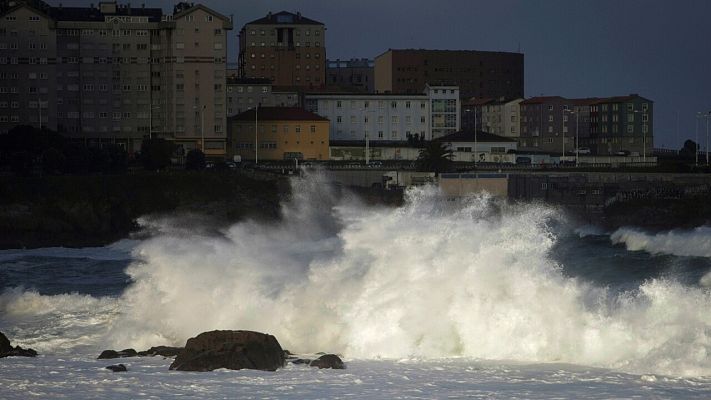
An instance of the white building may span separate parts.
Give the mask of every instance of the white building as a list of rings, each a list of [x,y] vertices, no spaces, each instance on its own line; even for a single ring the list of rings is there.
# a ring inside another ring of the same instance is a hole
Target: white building
[[[512,151],[517,149],[517,140],[495,135],[484,132],[478,132],[475,137],[474,132],[464,131],[451,134],[437,139],[451,149],[453,154],[452,161],[467,162],[479,162],[512,163],[515,161],[515,155]]]
[[[459,109],[459,91],[458,87],[428,86],[422,94],[386,94],[342,93],[304,94],[304,107],[309,111],[315,112],[331,121],[330,134],[330,141],[363,141],[367,138],[373,142],[404,142],[415,140],[430,140],[459,130],[460,126]]]

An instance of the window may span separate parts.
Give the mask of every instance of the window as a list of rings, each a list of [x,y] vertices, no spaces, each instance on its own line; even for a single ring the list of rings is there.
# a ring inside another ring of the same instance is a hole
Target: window
[[[315,125],[311,125],[310,128],[310,132],[312,133],[316,133],[316,127]]]

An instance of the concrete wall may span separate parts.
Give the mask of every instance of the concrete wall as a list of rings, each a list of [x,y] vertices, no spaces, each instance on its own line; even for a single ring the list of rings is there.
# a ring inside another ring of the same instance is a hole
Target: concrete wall
[[[439,178],[439,185],[444,194],[448,197],[459,197],[477,193],[486,192],[499,197],[508,197],[508,175],[504,174],[485,174],[481,173],[477,174],[468,173],[458,174],[451,174],[441,174]]]

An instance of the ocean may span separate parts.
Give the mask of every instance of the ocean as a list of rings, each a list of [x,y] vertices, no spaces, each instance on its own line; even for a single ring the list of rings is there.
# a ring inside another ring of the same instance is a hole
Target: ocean
[[[147,234],[98,248],[50,248],[0,251],[0,328],[14,344],[34,348],[41,354],[36,358],[0,358],[0,399],[50,398],[361,398],[376,399],[483,398],[711,398],[711,227],[651,233],[630,226],[608,233],[591,225],[577,225],[563,210],[544,204],[510,204],[483,194],[455,200],[445,198],[434,186],[409,189],[403,207],[365,206],[356,197],[330,191],[321,177],[293,180],[293,197],[282,205],[283,220],[276,224],[246,220],[218,232],[179,215],[139,220]],[[156,345],[183,345],[188,338],[213,329],[247,329],[274,334],[284,348],[301,355],[327,351],[343,356],[347,370],[320,370],[293,364],[276,372],[219,370],[205,373],[168,371],[171,360],[158,357],[95,360],[101,350],[132,348],[140,351]],[[112,373],[103,367],[120,362],[128,365],[128,373]]]

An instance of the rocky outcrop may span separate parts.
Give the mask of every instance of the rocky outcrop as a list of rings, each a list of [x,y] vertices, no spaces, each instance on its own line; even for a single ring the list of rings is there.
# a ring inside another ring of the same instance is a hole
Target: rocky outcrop
[[[239,331],[214,331],[202,333],[196,337],[188,339],[184,350],[180,352],[170,367],[171,370],[192,371],[209,371],[222,368],[237,370],[244,369],[251,369],[273,371],[284,366],[285,358],[283,350],[275,337],[267,334],[251,331]]]
[[[331,354],[326,354],[321,356],[317,359],[312,361],[309,365],[313,367],[317,367],[320,369],[328,369],[326,368],[335,369],[345,369],[345,365],[341,359],[337,355]]]
[[[35,350],[30,348],[24,349],[19,346],[12,347],[10,342],[8,338],[0,331],[0,358],[9,357],[35,357],[39,354]]]
[[[119,364],[117,365],[110,365],[106,367],[105,368],[114,372],[126,372],[127,370],[126,366],[123,364]]]
[[[139,355],[134,349],[125,349],[120,351],[110,350],[105,350],[99,355],[97,359],[113,359],[117,358],[136,357]]]
[[[154,356],[173,357],[177,356],[184,348],[180,347],[160,346],[156,346],[144,351],[136,353],[140,356]]]
[[[3,354],[8,352],[13,349],[9,340],[1,331],[0,334],[0,354]]]

